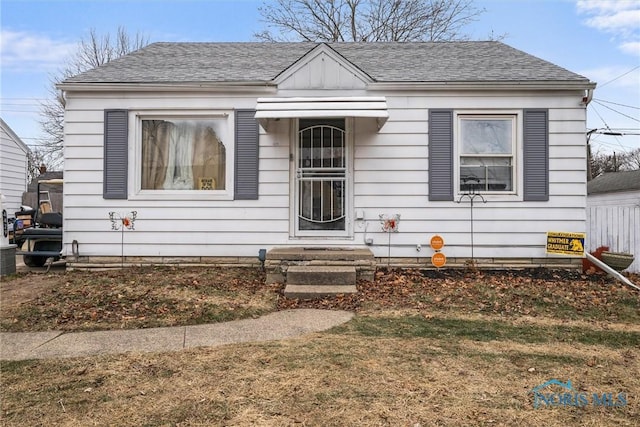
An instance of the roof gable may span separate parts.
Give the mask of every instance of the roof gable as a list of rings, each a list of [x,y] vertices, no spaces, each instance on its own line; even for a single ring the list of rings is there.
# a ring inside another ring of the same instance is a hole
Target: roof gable
[[[26,154],[30,151],[26,144],[20,139],[11,128],[4,120],[0,118],[0,127],[5,134],[6,134],[8,139],[15,143],[18,148]]]
[[[275,78],[274,83],[281,89],[365,89],[367,84],[373,81],[369,76],[326,44],[322,43],[314,48]]]

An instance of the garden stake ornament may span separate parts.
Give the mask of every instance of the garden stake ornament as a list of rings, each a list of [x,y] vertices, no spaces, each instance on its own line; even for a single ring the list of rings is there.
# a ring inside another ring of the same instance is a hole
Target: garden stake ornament
[[[484,204],[486,201],[480,193],[476,192],[476,188],[479,183],[479,180],[475,178],[469,178],[464,180],[465,184],[469,181],[476,181],[478,184],[470,184],[468,187],[468,191],[462,194],[456,203],[461,203],[464,198],[468,198],[470,201],[470,225],[471,247],[471,267],[475,267],[474,248],[473,208],[475,198],[479,198]]]
[[[134,226],[137,215],[137,211],[132,211],[127,214],[125,214],[114,212],[109,212],[109,216],[111,223],[111,229],[115,231],[121,231],[121,265],[124,269],[124,230],[135,230]]]
[[[400,219],[400,214],[388,215],[384,214],[380,214],[379,216],[382,228],[382,230],[388,234],[388,269],[390,266],[390,245],[391,233],[398,232],[398,227]]]

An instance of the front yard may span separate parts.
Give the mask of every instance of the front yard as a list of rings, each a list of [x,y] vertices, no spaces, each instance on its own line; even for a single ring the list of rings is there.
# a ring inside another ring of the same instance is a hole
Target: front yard
[[[640,415],[640,294],[604,277],[534,269],[527,273],[403,271],[378,271],[374,282],[360,282],[358,295],[310,302],[283,299],[280,286],[265,286],[260,271],[162,268],[92,273],[79,272],[21,276],[2,281],[0,324],[3,331],[60,330],[90,330],[213,322],[258,315],[278,309],[301,307],[354,310],[358,315],[351,322],[326,332],[278,342],[240,344],[163,354],[132,354],[46,361],[2,362],[2,425],[360,425],[635,425]],[[32,295],[15,290],[44,281]],[[548,385],[536,393],[533,389],[553,379],[571,386]]]

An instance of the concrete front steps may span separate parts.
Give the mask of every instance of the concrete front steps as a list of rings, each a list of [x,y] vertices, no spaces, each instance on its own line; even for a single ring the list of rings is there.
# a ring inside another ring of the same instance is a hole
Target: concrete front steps
[[[311,299],[343,294],[357,293],[356,282],[356,271],[355,267],[341,266],[333,266],[329,265],[325,266],[301,265],[303,266],[290,266],[287,271],[286,284],[284,295],[289,298]]]
[[[284,295],[289,298],[312,299],[343,294],[357,293],[356,282],[358,278],[372,280],[375,269],[376,261],[371,251],[366,248],[321,248],[289,247],[287,248],[276,248],[267,252],[265,264],[268,283],[286,283]]]

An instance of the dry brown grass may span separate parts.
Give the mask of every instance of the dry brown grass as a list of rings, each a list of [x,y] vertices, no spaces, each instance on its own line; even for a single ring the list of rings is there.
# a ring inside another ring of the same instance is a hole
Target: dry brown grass
[[[275,289],[264,284],[264,274],[257,269],[237,268],[138,268],[100,272],[59,272],[52,274],[26,273],[3,281],[0,287],[2,294],[2,304],[0,308],[0,331],[31,331],[54,330],[72,331],[154,327],[212,323],[257,316],[276,310],[277,295]]]
[[[264,274],[257,269],[243,268],[195,268],[159,267],[155,268],[136,268],[103,272],[83,272],[29,273],[3,279],[0,285],[0,331],[34,331],[53,330],[76,331],[185,325],[216,322],[256,316],[275,310],[304,307],[349,310],[359,312],[398,310],[409,309],[434,313],[450,313],[455,316],[479,314],[512,318],[556,318],[570,321],[640,323],[638,292],[599,275],[585,275],[575,272],[540,269],[506,272],[455,270],[451,271],[377,270],[374,281],[359,281],[357,294],[314,301],[301,301],[282,297],[282,286],[264,284]]]
[[[403,339],[383,337],[373,338],[324,332],[299,339],[259,344],[245,344],[167,354],[88,358],[57,361],[15,362],[3,367],[3,423],[8,426],[41,425],[77,426],[82,425],[165,426],[219,425],[238,426],[261,425],[423,425],[584,425],[588,426],[635,425],[639,416],[640,362],[634,351],[596,346],[549,344],[521,344],[464,340]],[[530,389],[551,378],[571,379],[577,390],[589,393],[627,391],[629,402],[624,408],[566,407],[534,409]]]
[[[8,426],[54,425],[59,426],[254,426],[332,426],[433,426],[524,425],[635,426],[640,418],[640,316],[637,293],[599,280],[500,276],[464,277],[427,277],[415,272],[378,274],[376,282],[362,284],[357,297],[314,302],[315,307],[353,308],[359,313],[354,320],[331,331],[283,341],[197,349],[165,354],[131,354],[69,359],[14,362],[1,362],[2,395],[0,424]],[[100,301],[99,307],[119,307],[101,312],[101,319],[124,315],[134,302],[153,301],[141,316],[181,323],[194,317],[187,304],[201,298],[216,306],[249,307],[272,310],[306,305],[283,299],[278,288],[266,288],[258,278],[237,271],[234,276],[200,272],[175,271],[171,274],[144,273],[128,279],[120,273],[93,277],[90,299]],[[534,408],[531,389],[553,378],[564,382],[570,379],[577,393],[626,393],[628,401],[625,407],[572,407]],[[68,308],[82,303],[83,284],[64,275],[66,282],[40,290],[36,299],[42,308],[56,296],[66,295]],[[178,301],[180,315],[156,310],[162,307],[161,298]],[[68,327],[100,323],[80,316],[69,319]],[[13,307],[28,308],[30,300],[24,300]],[[2,306],[2,320],[10,319]]]

